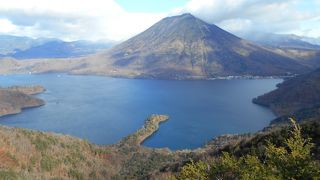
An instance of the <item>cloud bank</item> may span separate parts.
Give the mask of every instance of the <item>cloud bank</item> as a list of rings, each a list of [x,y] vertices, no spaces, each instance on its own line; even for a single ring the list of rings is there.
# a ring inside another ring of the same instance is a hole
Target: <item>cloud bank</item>
[[[176,11],[180,12],[190,12],[208,22],[216,24],[234,33],[241,33],[246,32],[248,33],[257,32],[294,33],[300,35],[318,37],[320,36],[320,26],[316,19],[320,18],[320,0],[310,0],[306,1],[302,0],[191,0],[186,6]],[[313,29],[309,32],[306,32],[306,29]],[[309,27],[305,26],[308,21]]]
[[[124,10],[113,0],[87,0],[83,1],[63,0],[28,0],[24,1],[18,0],[0,0],[0,33],[9,33],[15,35],[21,35],[35,37],[54,37],[66,40],[76,40],[80,39],[93,40],[99,40],[104,39],[117,41],[126,39],[142,31],[166,15],[162,13],[157,13],[153,14],[147,13],[129,13]]]
[[[90,40],[99,40],[103,39],[119,41],[124,40],[144,30],[167,15],[175,15],[189,12],[202,19],[210,23],[216,24],[223,28],[236,34],[246,32],[251,33],[256,31],[263,32],[286,33],[293,33],[299,35],[314,37],[320,37],[320,0],[255,0],[191,0],[183,7],[178,7],[169,12],[158,13],[128,12],[118,5],[115,0],[85,0],[79,1],[67,0],[0,0],[0,33],[36,37],[49,37],[60,38],[66,40],[77,40],[81,39]]]

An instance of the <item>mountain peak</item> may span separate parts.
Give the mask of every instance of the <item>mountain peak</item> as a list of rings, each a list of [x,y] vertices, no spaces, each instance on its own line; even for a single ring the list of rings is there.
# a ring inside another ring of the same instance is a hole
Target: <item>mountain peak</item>
[[[183,13],[185,14],[170,16],[163,19],[164,20],[180,20],[187,19],[192,20],[190,19],[194,20],[198,20],[198,18],[194,16],[190,13]]]
[[[197,18],[194,16],[190,13],[185,13],[183,14],[175,16],[178,17],[190,17]]]
[[[189,13],[168,17],[163,19],[141,33],[107,51],[103,56],[107,58],[110,65],[118,70],[123,70],[126,72],[133,72],[139,76],[148,76],[166,78],[184,78],[193,77],[202,78],[229,75],[282,75],[288,72],[297,73],[303,69],[299,64],[286,57],[281,56],[261,47],[245,41],[213,24],[206,23]]]

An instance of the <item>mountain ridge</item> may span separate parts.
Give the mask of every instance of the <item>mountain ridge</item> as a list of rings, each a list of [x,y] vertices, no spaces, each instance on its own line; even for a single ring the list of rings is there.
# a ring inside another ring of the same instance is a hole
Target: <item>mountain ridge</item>
[[[114,45],[114,42],[94,42],[82,40],[74,41],[64,41],[59,39],[53,38],[36,38],[38,39],[28,37],[20,36],[4,35],[0,35],[0,39],[2,43],[0,45],[0,57],[10,57],[15,58],[21,60],[29,59],[50,58],[58,58],[77,57],[86,55],[93,54],[102,49],[107,49]]]
[[[245,33],[241,34],[240,35],[246,39],[259,44],[273,47],[278,48],[284,48],[307,49],[320,50],[320,48],[319,44],[313,44],[307,41],[305,37],[298,36],[293,34],[280,34],[268,33],[254,32],[249,34]]]

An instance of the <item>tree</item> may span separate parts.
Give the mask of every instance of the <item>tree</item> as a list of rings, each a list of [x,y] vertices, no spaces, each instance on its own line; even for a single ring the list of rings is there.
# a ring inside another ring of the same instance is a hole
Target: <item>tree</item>
[[[301,134],[301,127],[291,118],[292,128],[290,132],[290,137],[284,141],[285,146],[276,146],[270,142],[268,142],[263,155],[259,157],[254,155],[247,154],[238,158],[231,154],[223,151],[223,155],[214,162],[216,163],[208,164],[201,161],[194,163],[193,161],[182,168],[181,172],[177,177],[177,179],[203,180],[212,179],[320,179],[320,163],[316,160],[312,159],[311,150],[314,146],[310,138],[303,138]]]

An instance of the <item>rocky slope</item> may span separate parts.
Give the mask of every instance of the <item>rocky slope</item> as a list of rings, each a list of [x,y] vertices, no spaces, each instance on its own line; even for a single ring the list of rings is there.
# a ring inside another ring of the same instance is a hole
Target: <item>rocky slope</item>
[[[311,113],[315,115],[320,113],[320,69],[313,71],[313,72],[298,76],[294,78],[287,80],[280,84],[279,84],[277,89],[264,95],[258,97],[253,100],[253,102],[262,105],[270,107],[276,114],[281,115],[295,114],[301,116],[311,116]]]
[[[44,88],[40,86],[23,87],[13,86],[15,87],[4,88],[0,88],[0,116],[20,113],[24,108],[28,108],[40,106],[45,104],[46,103],[42,100],[38,98],[31,96],[31,95],[40,93],[44,91]]]

